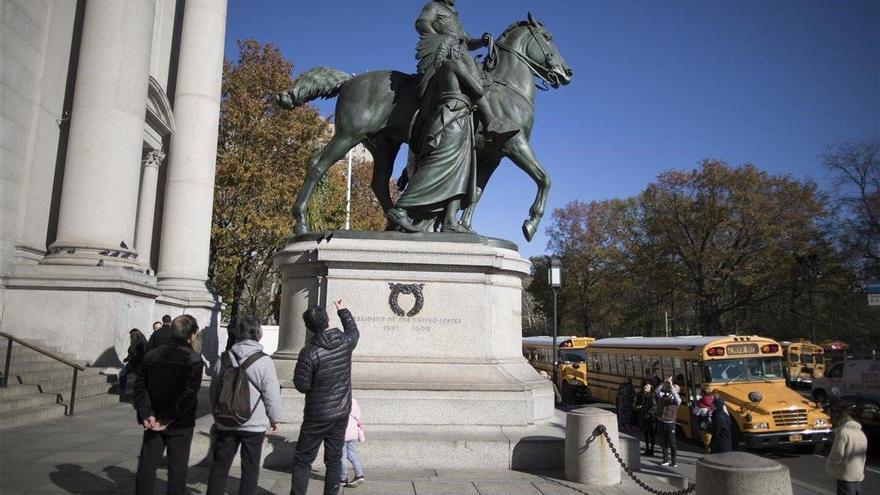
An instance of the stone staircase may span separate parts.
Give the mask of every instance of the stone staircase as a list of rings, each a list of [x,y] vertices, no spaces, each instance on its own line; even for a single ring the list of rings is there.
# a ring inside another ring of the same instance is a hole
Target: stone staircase
[[[73,373],[73,368],[40,353],[13,342],[10,374],[8,387],[0,387],[0,431],[23,425],[54,419],[65,415],[70,397]],[[74,413],[79,414],[99,407],[119,403],[119,395],[109,393],[115,379],[99,373],[97,369],[87,369],[78,373]],[[74,360],[74,356],[61,352],[60,348],[43,341],[28,340],[32,344],[69,360]],[[0,338],[0,376],[5,369],[8,339]]]

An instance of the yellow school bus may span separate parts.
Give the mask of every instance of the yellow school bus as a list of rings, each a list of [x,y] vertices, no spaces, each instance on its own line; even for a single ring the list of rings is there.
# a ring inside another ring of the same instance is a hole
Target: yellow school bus
[[[803,397],[786,386],[784,375],[781,345],[771,339],[755,336],[737,336],[717,337],[689,336],[685,337],[657,338],[638,337],[601,339],[592,343],[587,350],[590,392],[594,399],[615,403],[618,386],[629,376],[637,387],[643,380],[672,378],[680,389],[682,404],[678,412],[678,423],[688,438],[699,438],[699,421],[693,417],[692,406],[700,399],[703,387],[723,397],[733,421],[734,445],[753,448],[793,445],[805,450],[821,447],[832,440],[830,419],[817,404]]]
[[[794,342],[782,342],[784,363],[787,382],[790,386],[803,385],[809,385],[816,379],[823,377],[825,369],[824,352],[821,346],[812,343],[807,341],[798,341]]]
[[[596,339],[589,337],[567,336],[557,336],[557,342],[559,367],[556,385],[562,397],[563,402],[570,403],[582,402],[589,399],[589,390],[587,386],[587,370],[585,348]],[[523,355],[536,370],[545,372],[549,377],[553,376],[552,345],[553,340],[551,336],[523,337]]]

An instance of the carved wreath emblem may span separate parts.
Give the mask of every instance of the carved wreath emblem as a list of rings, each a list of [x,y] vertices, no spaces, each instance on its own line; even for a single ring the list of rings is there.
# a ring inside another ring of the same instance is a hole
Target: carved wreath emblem
[[[422,290],[425,284],[411,284],[389,283],[390,288],[389,305],[392,311],[398,316],[404,316],[411,317],[417,315],[423,307],[424,301]],[[409,294],[414,295],[415,299],[414,305],[408,312],[403,310],[399,305],[398,300],[400,294]]]

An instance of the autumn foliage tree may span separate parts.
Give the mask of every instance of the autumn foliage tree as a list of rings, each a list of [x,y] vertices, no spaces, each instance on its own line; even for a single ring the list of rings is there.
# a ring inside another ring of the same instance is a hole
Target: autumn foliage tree
[[[286,110],[272,103],[275,94],[292,86],[292,63],[284,57],[276,46],[249,39],[238,42],[239,55],[237,60],[224,62],[212,231],[210,275],[217,290],[227,304],[226,317],[233,317],[245,312],[258,315],[265,321],[276,321],[279,309],[280,279],[272,264],[273,256],[292,232],[291,207],[306,174],[308,159],[331,138],[330,127],[311,105]],[[315,230],[339,229],[343,226],[345,209],[345,167],[335,165],[320,184],[310,204],[310,220]],[[384,216],[369,187],[373,163],[364,160],[354,166],[352,201],[352,228],[379,229],[384,228]]]
[[[308,158],[317,148],[327,131],[327,126],[312,106],[286,110],[271,103],[273,95],[291,86],[292,63],[284,58],[276,46],[249,39],[238,42],[239,60],[224,62],[211,249],[211,275],[217,290],[227,303],[228,314],[234,316],[244,310],[266,318],[271,317],[272,300],[277,292],[277,275],[272,267],[272,256],[291,232],[291,206],[304,177]]]
[[[811,329],[817,330],[817,339],[848,337],[852,343],[869,342],[871,330],[880,322],[880,314],[867,307],[863,294],[853,293],[859,278],[837,240],[836,219],[827,196],[812,182],[766,173],[751,165],[732,167],[720,161],[708,160],[692,171],[674,170],[663,172],[636,197],[587,203],[575,201],[555,210],[548,230],[550,251],[563,261],[563,286],[560,292],[562,332],[602,337],[611,336],[755,333],[781,339],[809,337]],[[535,277],[528,289],[539,307],[547,307],[550,294],[542,277]]]

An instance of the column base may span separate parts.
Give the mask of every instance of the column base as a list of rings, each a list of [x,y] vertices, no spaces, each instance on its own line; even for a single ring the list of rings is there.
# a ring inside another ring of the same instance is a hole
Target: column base
[[[113,267],[125,267],[130,270],[146,273],[145,269],[138,263],[138,253],[132,249],[119,247],[86,246],[74,243],[56,242],[51,245],[48,254],[39,263],[45,265],[63,265]]]

